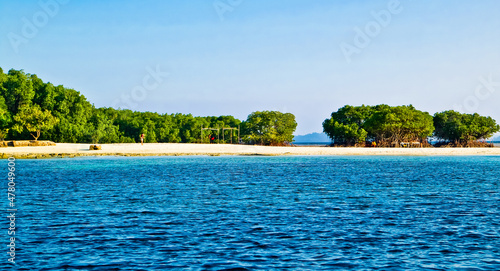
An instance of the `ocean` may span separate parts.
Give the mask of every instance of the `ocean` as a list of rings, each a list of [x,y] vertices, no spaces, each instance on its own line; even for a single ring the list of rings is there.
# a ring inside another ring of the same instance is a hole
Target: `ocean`
[[[296,146],[327,146],[331,144],[331,142],[295,142],[291,143],[294,144]],[[494,147],[500,147],[500,142],[498,141],[491,141],[492,144],[493,142]]]
[[[500,270],[500,156],[475,157],[349,156],[292,156],[270,157],[251,156],[187,157],[99,157],[35,160],[16,160],[16,249],[15,260],[18,270],[330,270],[373,270]],[[11,265],[7,260],[8,219],[4,217],[4,256],[0,268],[4,270]],[[7,194],[7,182],[2,187]]]
[[[327,146],[331,144],[331,142],[293,142],[292,144],[296,146],[315,146],[313,147],[322,146]]]

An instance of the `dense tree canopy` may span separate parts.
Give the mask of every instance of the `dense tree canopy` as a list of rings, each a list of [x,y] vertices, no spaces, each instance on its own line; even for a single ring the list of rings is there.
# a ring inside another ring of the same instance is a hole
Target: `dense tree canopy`
[[[338,144],[352,146],[350,145],[363,144],[367,140],[375,141],[382,145],[388,146],[393,145],[399,146],[399,143],[405,141],[423,141],[433,133],[434,129],[432,116],[426,112],[419,111],[412,106],[390,106],[382,104],[374,106],[353,106],[347,105],[332,113],[330,118],[325,120],[323,123],[324,132]]]
[[[11,69],[2,81],[1,95],[3,96],[6,105],[8,110],[13,116],[17,114],[21,107],[26,106],[30,106],[34,97],[35,93],[32,81],[29,75],[27,75],[22,71],[18,71]]]
[[[11,125],[12,121],[11,113],[8,110],[5,100],[1,95],[0,98],[0,140],[3,140],[4,138],[7,134]]]
[[[293,141],[293,133],[297,126],[294,115],[290,113],[283,113],[276,111],[258,111],[250,114],[244,124],[245,141],[252,143],[267,145],[283,145],[286,141],[291,142]]]
[[[465,145],[469,142],[479,139],[485,139],[490,137],[495,133],[499,131],[500,127],[492,117],[481,116],[477,113],[471,114],[464,114],[451,110],[434,114],[434,124],[436,128],[435,136],[449,142],[454,142],[461,145]]]
[[[365,125],[367,130],[377,142],[394,143],[398,146],[400,142],[407,142],[416,141],[423,142],[434,132],[433,118],[429,113],[420,111],[410,105],[408,106],[396,106],[392,107],[388,106],[382,106],[377,110],[374,111],[372,116],[366,121]]]
[[[374,141],[383,146],[399,145],[399,143],[416,141],[425,142],[427,138],[433,136],[439,139],[459,145],[467,145],[472,141],[488,138],[500,130],[494,119],[476,114],[463,114],[452,110],[436,113],[433,118],[429,113],[417,110],[412,105],[406,106],[390,106],[386,105],[368,106],[353,106],[347,105],[332,113],[330,118],[323,122],[324,132],[338,145],[347,145],[364,144],[365,140]]]
[[[222,128],[237,128],[242,122],[232,116],[223,116],[195,117],[190,114],[161,114],[150,112],[140,112],[110,108],[96,108],[78,91],[44,82],[35,75],[25,73],[21,70],[10,70],[6,75],[0,67],[0,138],[17,139],[30,139],[30,132],[33,137],[60,142],[127,143],[140,141],[140,134],[144,133],[146,137],[145,142],[208,142],[209,136],[217,136],[217,131],[204,130],[200,128],[220,128],[220,142],[238,142],[238,133],[230,130],[222,130]]]
[[[18,113],[14,118],[16,124],[11,128],[16,131],[20,133],[26,129],[34,138],[36,140],[39,138],[42,130],[49,129],[53,128],[59,121],[59,119],[55,117],[47,110],[41,110],[39,105],[35,104],[31,106],[23,106]]]
[[[140,142],[140,133],[146,134],[145,142],[201,142],[208,143],[210,138],[214,137],[225,143],[238,142],[238,132],[226,128],[241,128],[240,136],[246,143],[270,145],[279,145],[293,141],[293,133],[297,126],[294,114],[274,111],[259,111],[251,113],[244,122],[230,116],[215,116],[201,117],[188,114],[164,114],[107,108],[96,108],[78,91],[48,82],[44,82],[34,74],[27,74],[21,70],[10,70],[5,74],[0,67],[0,139],[20,140],[33,138],[64,142],[123,143]],[[366,106],[351,106],[347,105],[334,112],[323,123],[324,132],[338,144],[349,145],[364,144],[365,140],[375,141],[382,145],[389,145],[403,141],[423,141],[432,134],[436,126],[434,136],[446,141],[462,143],[489,137],[500,130],[499,125],[490,117],[479,116],[478,114],[463,114],[453,111],[446,111],[435,114],[433,119],[427,112],[420,111],[411,106],[390,106],[386,105]]]
[[[365,141],[368,135],[367,131],[365,130],[364,123],[373,113],[374,107],[364,105],[355,107],[353,106],[347,105],[332,113],[330,119],[326,119],[323,123],[324,132],[337,144],[348,145],[354,145]]]

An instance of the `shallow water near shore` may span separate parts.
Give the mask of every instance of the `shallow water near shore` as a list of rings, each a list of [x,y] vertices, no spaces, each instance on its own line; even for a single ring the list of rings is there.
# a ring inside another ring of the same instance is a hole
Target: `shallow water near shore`
[[[95,157],[43,160],[17,160],[17,247],[16,260],[19,270],[157,270],[161,269],[198,270],[348,269],[363,270],[375,269],[390,270],[410,269],[437,270],[500,270],[500,156],[467,157],[361,156],[199,157]],[[9,267],[6,256],[0,267]]]

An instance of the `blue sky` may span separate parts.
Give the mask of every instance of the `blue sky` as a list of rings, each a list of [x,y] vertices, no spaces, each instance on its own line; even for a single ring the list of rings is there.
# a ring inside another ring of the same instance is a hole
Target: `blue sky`
[[[161,113],[191,113],[195,115],[233,115],[241,119],[256,110],[277,110],[295,114],[298,124],[296,135],[320,131],[322,121],[343,105],[379,104],[402,105],[411,104],[432,114],[449,109],[490,115],[500,122],[500,34],[499,1],[329,1],[313,0],[263,1],[259,0],[155,1],[80,1],[70,0],[12,1],[0,0],[0,66],[6,71],[13,68],[36,74],[44,80],[78,90],[98,107],[119,106],[141,111],[155,111]],[[158,70],[155,81],[152,70]]]

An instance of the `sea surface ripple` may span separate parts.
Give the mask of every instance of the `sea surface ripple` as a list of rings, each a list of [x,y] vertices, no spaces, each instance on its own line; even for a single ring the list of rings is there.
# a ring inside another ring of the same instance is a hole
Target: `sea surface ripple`
[[[16,259],[18,270],[294,270],[500,270],[500,157],[369,157],[363,156],[341,157],[306,156],[262,157],[228,157],[101,157],[16,161],[18,198]],[[3,271],[9,264],[5,252],[1,267]]]

